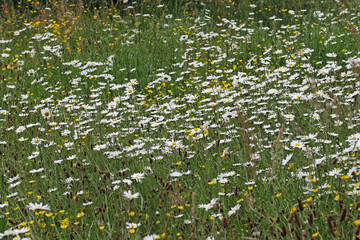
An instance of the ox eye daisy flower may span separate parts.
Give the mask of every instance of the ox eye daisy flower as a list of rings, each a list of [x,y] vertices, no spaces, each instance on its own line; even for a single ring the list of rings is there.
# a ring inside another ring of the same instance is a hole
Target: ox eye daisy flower
[[[207,211],[212,208],[213,208],[216,203],[218,199],[219,198],[214,198],[209,202],[211,203],[205,204],[201,204],[197,207],[202,208],[203,208]]]
[[[356,142],[360,140],[360,133],[355,133],[357,134],[350,135],[347,140],[348,142],[353,143],[351,142]]]
[[[143,173],[136,173],[132,175],[131,176],[132,179],[138,181],[136,182],[140,182],[146,177],[144,175],[146,174]]]
[[[24,131],[26,128],[25,126],[19,126],[15,131],[16,133],[20,133]]]
[[[95,148],[93,149],[98,151],[107,147],[107,145],[105,144],[99,144],[101,145],[97,145],[94,147]]]
[[[43,140],[44,139],[37,138],[33,138],[31,142],[32,144],[37,146],[41,144]]]
[[[180,37],[180,41],[184,41],[188,39],[188,35],[183,35]]]
[[[342,121],[338,120],[337,119],[334,123],[334,126],[340,126],[344,123]]]
[[[134,88],[130,85],[129,84],[126,88],[125,93],[128,95],[130,95],[134,93]]]
[[[275,95],[279,93],[280,92],[276,89],[271,89],[267,91],[267,94],[270,95]]]
[[[232,208],[231,209],[228,213],[229,216],[233,215],[235,213],[237,213],[235,212],[239,210],[241,205],[239,204],[238,204]]]
[[[169,175],[169,176],[174,177],[179,177],[183,175],[183,173],[175,171],[173,173],[172,171]]]
[[[30,204],[26,206],[30,209],[28,210],[50,210],[50,206],[48,205],[43,205],[43,203],[28,203]]]
[[[331,176],[336,176],[343,175],[341,173],[342,169],[338,168],[337,168],[335,169],[334,169],[327,173],[329,174],[326,175]]]
[[[164,74],[161,76],[161,80],[165,82],[167,82],[171,81],[171,76]]]
[[[129,179],[124,179],[123,182],[129,185],[133,184],[131,183],[133,182]]]
[[[129,190],[130,191],[124,191],[123,196],[130,200],[133,199],[135,199],[139,197],[139,193],[133,193]]]
[[[208,105],[212,107],[213,107],[217,105],[217,103],[213,102],[208,103]]]
[[[312,116],[313,119],[319,120],[320,119],[320,115],[318,113],[314,113]]]
[[[34,69],[30,69],[30,71],[29,69],[27,73],[28,75],[29,76],[34,76],[36,72]]]
[[[141,223],[132,223],[126,222],[126,229],[135,229],[140,226],[141,226]]]
[[[235,172],[233,171],[229,172],[228,172],[220,174],[219,177],[220,178],[230,177],[235,175]]]
[[[38,173],[44,171],[44,168],[40,168],[38,169],[34,169],[29,171],[29,173],[34,174],[34,173]]]
[[[108,65],[113,66],[113,59],[115,56],[116,55],[112,55],[108,57],[107,60]]]
[[[295,116],[291,114],[286,114],[284,115],[283,115],[287,121],[291,121],[294,120]]]
[[[65,143],[65,147],[69,148],[73,146],[75,144],[72,142],[67,142],[69,143]]]
[[[207,86],[211,83],[206,81],[202,83],[202,86]]]
[[[42,47],[44,48],[43,49],[46,51],[51,51],[51,46],[47,45],[46,45]]]
[[[228,183],[229,181],[229,180],[225,178],[221,178],[217,181],[220,183]]]
[[[290,145],[295,148],[303,148],[304,146],[304,144],[300,141],[294,140],[296,141],[292,141]]]
[[[177,148],[181,146],[181,141],[179,140],[177,141],[167,141],[166,144],[168,146]]]
[[[327,53],[326,56],[329,57],[333,58],[337,57],[337,54],[335,53]]]
[[[28,140],[28,138],[26,138],[22,137],[17,140],[21,142]]]
[[[143,238],[143,240],[154,240],[160,238],[160,235],[152,234],[153,235],[148,235]]]
[[[44,118],[47,119],[51,117],[51,114],[49,108],[45,108],[41,110],[41,113]]]

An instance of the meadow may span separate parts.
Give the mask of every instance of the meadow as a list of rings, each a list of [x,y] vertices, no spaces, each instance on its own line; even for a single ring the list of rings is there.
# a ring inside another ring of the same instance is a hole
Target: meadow
[[[360,39],[360,4],[356,1],[323,0],[319,1],[291,0],[235,1],[231,0],[167,1],[52,1],[0,1],[0,169],[0,239],[231,239],[360,239]]]

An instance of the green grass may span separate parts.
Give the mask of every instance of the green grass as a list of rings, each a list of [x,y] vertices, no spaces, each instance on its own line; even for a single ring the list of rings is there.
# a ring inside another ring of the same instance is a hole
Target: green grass
[[[3,4],[1,17],[0,70],[0,238],[63,239],[141,239],[152,236],[161,239],[306,239],[360,239],[359,162],[359,102],[358,95],[360,66],[355,64],[359,56],[359,7],[354,0],[344,3],[333,1],[265,1],[261,3],[246,1],[212,1],[196,2],[179,0],[174,3],[169,1],[144,2],[110,5],[99,1],[81,2],[43,2],[24,1]],[[129,190],[136,197],[128,200],[124,195]],[[39,206],[33,211],[31,204],[49,205],[46,209]]]

